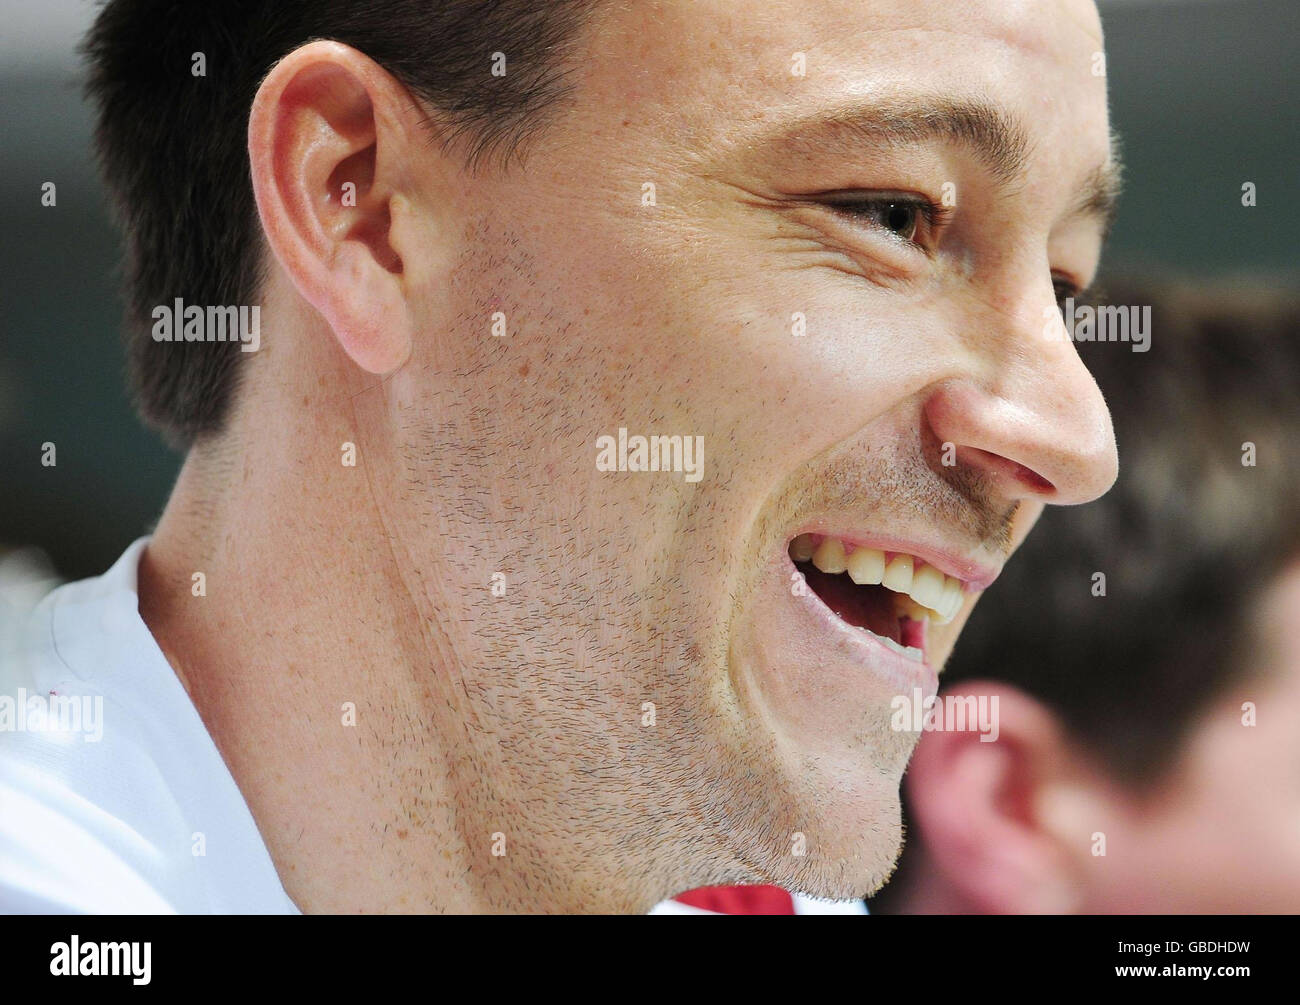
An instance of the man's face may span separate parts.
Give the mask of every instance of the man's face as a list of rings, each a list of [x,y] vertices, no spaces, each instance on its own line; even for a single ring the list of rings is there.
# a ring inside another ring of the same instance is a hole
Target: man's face
[[[1083,502],[1114,479],[1114,446],[1104,404],[1069,342],[1043,338],[1059,286],[1086,286],[1097,264],[1103,227],[1092,198],[1110,153],[1100,27],[1092,3],[897,1],[691,2],[634,5],[596,18],[577,62],[572,99],[530,146],[525,168],[455,178],[453,200],[432,207],[428,241],[452,273],[407,277],[427,314],[428,339],[392,381],[407,448],[406,472],[389,504],[396,534],[422,571],[439,683],[463,707],[465,788],[502,822],[529,820],[510,854],[564,865],[580,886],[596,851],[615,849],[637,866],[627,880],[644,904],[691,885],[764,880],[828,896],[861,895],[883,882],[899,847],[898,783],[917,734],[890,731],[892,697],[930,692],[972,603],[1048,502]],[[871,625],[924,649],[921,664],[835,615],[790,562],[790,542],[805,532],[919,557],[962,583],[963,608],[948,625],[905,626],[882,586],[860,594]],[[701,437],[703,473],[601,469],[599,437]],[[492,336],[494,313],[504,314],[505,336]]]

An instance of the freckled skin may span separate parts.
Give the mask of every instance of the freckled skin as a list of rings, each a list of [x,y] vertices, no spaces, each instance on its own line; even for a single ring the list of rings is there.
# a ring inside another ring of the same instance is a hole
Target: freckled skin
[[[354,374],[281,270],[271,269],[264,313],[291,335],[263,343],[231,426],[254,475],[235,498],[221,495],[217,461],[193,456],[146,561],[142,603],[245,793],[291,894],[304,910],[642,910],[680,890],[713,883],[772,882],[826,896],[862,896],[884,881],[899,847],[898,783],[916,737],[889,730],[886,693],[834,694],[799,640],[779,635],[784,597],[767,568],[808,513],[852,511],[858,526],[944,534],[989,561],[1000,561],[1031,526],[1044,500],[976,468],[941,469],[932,461],[936,388],[978,384],[981,394],[951,395],[943,432],[1044,473],[1066,502],[1095,496],[1113,477],[1113,445],[1101,400],[1070,349],[1028,342],[1052,302],[1051,268],[1091,274],[1100,248],[1098,230],[1060,225],[1079,178],[1107,155],[1105,83],[1087,71],[1101,34],[1091,3],[642,3],[598,17],[591,52],[576,62],[572,103],[528,146],[525,168],[458,176],[447,199],[426,145],[411,163],[411,208],[421,225],[403,262],[419,333],[405,366],[382,378]],[[784,163],[745,156],[752,131],[854,94],[917,84],[936,94],[979,86],[1026,122],[1034,150],[1016,196],[993,198],[956,154],[925,169],[935,185],[955,175],[978,207],[952,258],[907,281],[879,281],[884,245],[751,198],[756,185],[899,187],[920,168],[793,175]],[[597,472],[595,438],[618,431],[704,437],[704,478]],[[241,583],[203,611],[181,610],[160,585],[201,562],[212,584]],[[298,695],[292,716],[277,716],[260,697],[268,667]],[[933,662],[945,659],[965,615],[933,635]],[[187,497],[217,497],[205,521],[185,520]],[[357,702],[357,728],[336,727],[340,702]],[[1013,415],[1014,444],[980,413]],[[339,466],[338,443],[357,443],[358,468]],[[808,76],[788,74],[794,51],[808,54]],[[810,335],[791,337],[792,312],[806,313]],[[503,311],[509,334],[493,338],[489,317]],[[656,206],[642,206],[643,182],[655,182]],[[506,576],[506,596],[490,593],[493,572]]]

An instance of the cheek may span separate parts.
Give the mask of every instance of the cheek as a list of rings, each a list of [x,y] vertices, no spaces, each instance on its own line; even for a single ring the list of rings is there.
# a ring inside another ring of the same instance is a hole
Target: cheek
[[[521,206],[508,247],[531,262],[525,291],[546,306],[525,350],[540,355],[541,373],[563,352],[568,373],[582,376],[578,388],[617,401],[630,420],[660,423],[675,433],[704,435],[714,458],[735,457],[733,476],[767,483],[835,443],[843,441],[954,367],[951,306],[939,292],[887,289],[797,252],[739,229],[737,224],[684,223],[665,205],[654,218],[628,211],[619,203],[592,210],[577,224],[540,206]],[[557,348],[547,325],[562,317],[577,323],[575,349]]]
[[[724,436],[721,446],[738,461],[735,477],[769,486],[808,459],[859,434],[932,380],[937,355],[924,350],[937,328],[932,318],[886,310],[879,297],[876,306],[852,301],[837,284],[810,280],[806,273],[771,270],[760,274],[705,278],[709,274],[686,260],[649,284],[639,282],[628,294],[654,348],[643,362],[648,372],[642,386],[657,389],[660,410],[688,414],[699,431]],[[619,324],[618,315],[604,320],[607,328]]]

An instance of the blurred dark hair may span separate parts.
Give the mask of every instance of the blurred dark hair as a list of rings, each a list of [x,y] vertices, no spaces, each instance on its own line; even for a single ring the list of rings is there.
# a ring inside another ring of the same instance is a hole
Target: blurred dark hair
[[[1112,411],[1120,457],[1119,481],[1103,499],[1080,507],[1050,508],[972,615],[942,678],[946,690],[974,677],[1007,681],[1049,707],[1116,777],[1134,787],[1152,783],[1170,766],[1200,711],[1254,665],[1257,602],[1286,566],[1300,559],[1300,297],[1247,284],[1141,286],[1110,281],[1104,296],[1106,304],[1151,305],[1151,345],[1144,354],[1123,343],[1079,343],[1080,354],[1094,373]],[[1105,597],[1092,595],[1096,572],[1105,574]],[[1242,464],[1249,444],[1254,444],[1254,467]]]
[[[82,45],[89,62],[88,94],[98,105],[97,145],[103,170],[125,232],[128,353],[137,408],[175,444],[183,446],[220,429],[238,381],[239,346],[232,342],[182,342],[159,347],[150,339],[151,310],[179,298],[196,305],[252,305],[259,298],[261,246],[246,153],[247,116],[258,85],[278,60],[312,39],[334,39],[364,52],[440,113],[449,128],[445,139],[463,146],[467,165],[492,156],[505,163],[565,93],[564,55],[595,5],[592,0],[214,0],[108,0]],[[507,55],[507,74],[493,77],[490,60],[497,51]],[[191,75],[194,53],[204,54],[206,76]]]

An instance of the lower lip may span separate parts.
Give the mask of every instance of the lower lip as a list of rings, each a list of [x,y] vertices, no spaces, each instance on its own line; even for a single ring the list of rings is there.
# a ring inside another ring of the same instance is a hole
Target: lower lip
[[[924,651],[920,662],[893,651],[873,635],[847,623],[832,611],[809,586],[801,596],[792,594],[791,599],[797,602],[801,611],[813,621],[818,634],[824,636],[826,648],[846,653],[865,670],[871,673],[901,694],[910,697],[915,688],[921,688],[924,695],[934,695],[938,689],[938,676],[934,669],[926,663]],[[803,577],[787,554],[784,558],[784,581],[791,584],[793,576]]]

